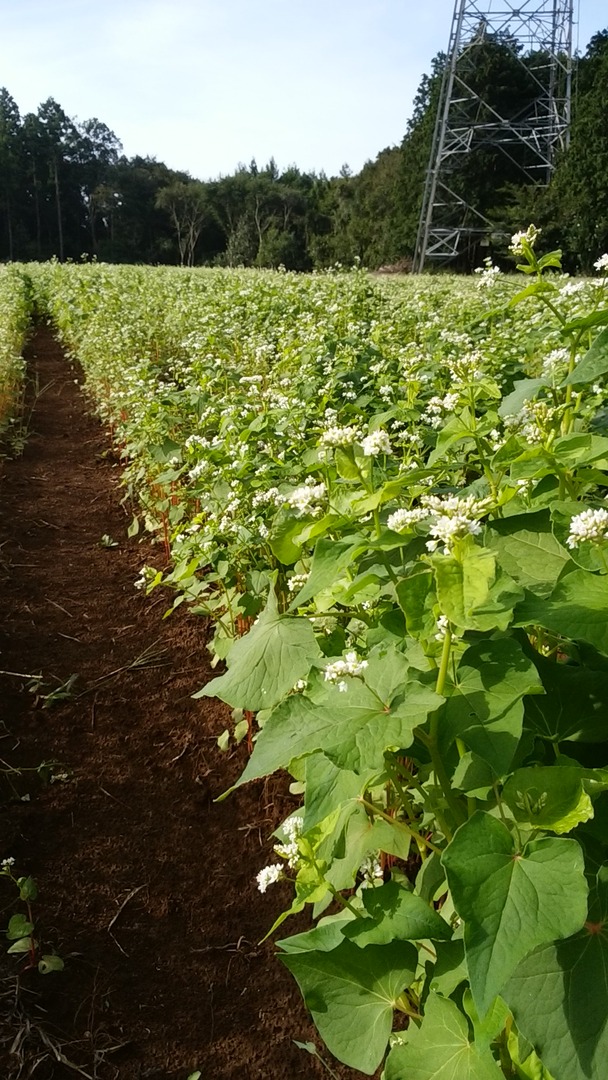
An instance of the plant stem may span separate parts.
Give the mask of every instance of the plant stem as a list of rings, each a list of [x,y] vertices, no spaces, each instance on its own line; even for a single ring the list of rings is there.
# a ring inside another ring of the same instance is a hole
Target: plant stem
[[[405,822],[392,817],[381,808],[377,806],[373,803],[360,796],[358,801],[368,810],[373,814],[379,816],[391,825],[404,831],[419,845],[422,844],[431,850],[437,853],[441,854],[441,849],[429,840],[424,837]]]

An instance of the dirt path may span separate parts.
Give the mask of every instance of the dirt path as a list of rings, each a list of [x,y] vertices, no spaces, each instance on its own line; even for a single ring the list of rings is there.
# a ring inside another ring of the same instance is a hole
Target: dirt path
[[[219,706],[189,697],[209,676],[202,621],[184,614],[162,622],[166,599],[143,598],[132,586],[143,562],[161,563],[160,548],[125,539],[129,518],[120,504],[119,470],[97,421],[88,415],[73,372],[47,330],[41,329],[28,350],[44,392],[37,401],[30,438],[22,459],[5,464],[0,482],[0,579],[4,616],[0,630],[0,669],[42,675],[44,694],[77,673],[83,697],[45,709],[20,678],[0,676],[0,758],[22,768],[54,758],[70,779],[40,788],[31,778],[19,784],[32,800],[9,799],[4,783],[0,805],[0,857],[14,856],[18,873],[31,873],[39,883],[38,922],[45,940],[67,961],[65,973],[43,977],[34,971],[23,976],[21,996],[15,1006],[15,958],[5,958],[0,938],[0,1076],[46,1080],[87,1074],[100,1080],[184,1080],[196,1068],[206,1080],[283,1080],[326,1075],[312,1058],[295,1048],[291,1040],[316,1038],[290,977],[273,957],[273,947],[257,945],[278,910],[279,894],[260,896],[253,880],[267,857],[262,846],[271,828],[289,809],[280,787],[251,786],[219,805],[211,801],[239,775],[244,759],[220,755],[214,743],[226,720]],[[67,1060],[84,1068],[84,1074],[55,1059],[35,1024],[28,1032],[26,1021],[37,1017]],[[150,649],[163,666],[142,667],[95,684],[100,677],[132,663]],[[0,881],[2,923],[10,916],[8,886]],[[98,544],[105,533],[119,542],[115,549]]]

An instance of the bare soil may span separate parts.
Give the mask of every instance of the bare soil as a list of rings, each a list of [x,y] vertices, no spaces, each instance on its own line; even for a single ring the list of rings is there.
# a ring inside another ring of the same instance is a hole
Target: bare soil
[[[317,1061],[294,1046],[293,1039],[319,1041],[291,977],[275,957],[272,943],[259,944],[290,892],[280,885],[260,896],[254,878],[269,857],[269,833],[291,808],[285,780],[249,785],[221,803],[213,802],[243,771],[245,748],[224,756],[215,745],[228,721],[223,705],[190,697],[211,676],[204,621],[181,610],[163,622],[168,596],[144,598],[133,586],[142,564],[162,565],[162,547],[125,536],[131,514],[121,505],[120,466],[79,388],[80,372],[70,366],[46,326],[32,338],[28,356],[39,385],[29,440],[22,458],[4,463],[0,480],[0,587],[3,599],[0,632],[0,669],[0,695],[0,768],[34,768],[51,759],[68,779],[44,785],[35,774],[0,775],[0,858],[14,856],[16,873],[33,875],[40,890],[34,913],[44,949],[64,957],[65,972],[42,976],[34,969],[15,977],[22,961],[7,956],[0,937],[0,1077],[51,1080],[87,1076],[101,1080],[184,1080],[197,1068],[205,1080],[314,1078],[327,1075]],[[46,708],[44,696],[76,674],[75,697]],[[0,879],[0,927],[16,909],[9,883]],[[154,664],[120,671],[146,655]],[[119,544],[105,549],[99,542],[105,533]],[[356,1075],[332,1063],[338,1078]],[[37,694],[28,676],[42,674]]]

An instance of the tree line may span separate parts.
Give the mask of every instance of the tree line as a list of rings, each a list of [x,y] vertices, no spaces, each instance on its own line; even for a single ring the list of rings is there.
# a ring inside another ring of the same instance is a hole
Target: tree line
[[[119,138],[99,119],[76,122],[51,98],[24,117],[7,89],[0,90],[0,260],[95,257],[110,262],[239,265],[309,270],[360,259],[367,267],[406,264],[414,251],[425,174],[428,164],[445,55],[438,54],[421,82],[402,144],[383,150],[356,175],[346,166],[334,177],[290,167],[281,171],[273,159],[263,167],[240,165],[233,174],[202,182],[151,157],[125,157]],[[456,179],[473,205],[508,233],[532,220],[565,249],[565,265],[572,270],[588,270],[596,257],[608,249],[608,111],[604,103],[608,81],[608,29],[595,34],[583,55],[575,59],[570,147],[561,155],[548,188],[529,184],[514,160],[490,145],[467,156]],[[475,67],[476,90],[497,111],[520,110],[528,92],[525,65],[515,59],[509,43],[488,35],[480,44]]]

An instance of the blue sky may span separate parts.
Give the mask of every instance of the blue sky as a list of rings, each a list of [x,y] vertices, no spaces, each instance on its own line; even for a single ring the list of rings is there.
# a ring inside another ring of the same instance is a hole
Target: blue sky
[[[48,97],[54,97],[69,115],[82,119],[96,116],[116,132],[128,155],[149,155],[203,179],[232,172],[239,162],[264,164],[273,154],[281,168],[296,162],[300,167],[335,174],[346,161],[355,171],[384,147],[398,143],[403,136],[418,83],[436,53],[447,45],[454,0],[133,0],[12,0],[5,0],[0,38],[0,82],[12,94],[22,113],[33,111]],[[594,32],[608,27],[605,0],[580,0],[580,20],[574,36],[582,51]]]

